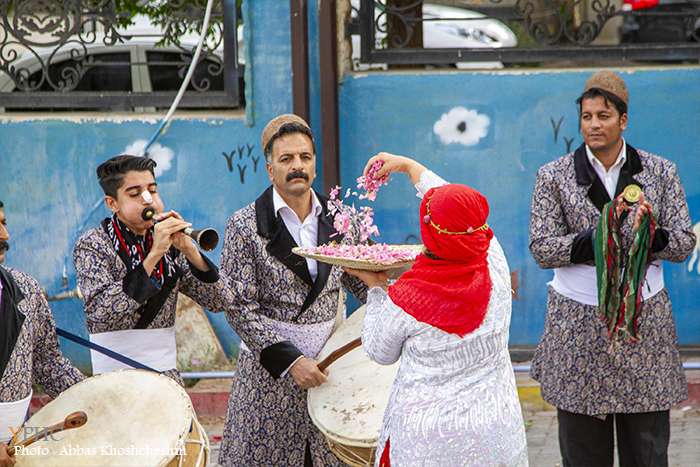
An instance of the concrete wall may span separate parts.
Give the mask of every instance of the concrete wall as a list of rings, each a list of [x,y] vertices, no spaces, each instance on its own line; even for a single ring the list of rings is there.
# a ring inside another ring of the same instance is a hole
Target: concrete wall
[[[76,286],[72,260],[73,244],[83,230],[96,226],[109,212],[101,205],[92,213],[93,206],[103,197],[95,176],[96,166],[107,158],[125,151],[132,145],[144,144],[157,128],[159,115],[74,114],[59,115],[0,115],[0,199],[4,201],[11,235],[11,247],[6,264],[21,269],[35,276],[51,295]],[[288,3],[272,0],[244,2],[243,11],[246,28],[246,96],[248,104],[245,111],[214,114],[206,112],[178,114],[170,129],[154,149],[157,158],[169,161],[170,166],[159,178],[160,189],[167,206],[177,209],[197,226],[214,226],[223,235],[226,219],[236,210],[252,202],[269,184],[259,141],[262,126],[274,115],[291,111],[292,101],[290,92],[291,72],[289,18]],[[86,336],[81,302],[76,299],[51,303],[58,325],[68,330]],[[238,340],[222,315],[209,315],[226,351],[234,354]],[[83,349],[62,341],[65,352],[84,369],[89,368],[89,354]],[[208,255],[218,264],[220,248]]]
[[[511,268],[517,278],[517,291],[511,328],[511,345],[535,345],[543,328],[545,309],[545,285],[553,274],[537,267],[528,250],[528,228],[530,199],[538,167],[578,147],[582,140],[578,133],[575,102],[591,70],[570,71],[502,72],[388,72],[347,75],[340,88],[341,115],[342,183],[347,186],[361,171],[367,158],[380,150],[411,155],[450,181],[470,184],[488,196],[491,206],[490,222],[508,257]],[[692,218],[700,230],[700,67],[688,68],[642,69],[622,72],[630,91],[630,123],[625,136],[632,145],[661,155],[676,162],[687,193]],[[418,210],[419,202],[406,179],[397,179],[381,190],[377,203],[377,220],[383,242],[404,242],[419,239]],[[700,276],[697,264],[689,271],[690,262],[665,266],[666,280],[673,302],[681,344],[700,344]],[[462,133],[455,129],[461,121],[466,121],[466,131]]]
[[[527,250],[529,199],[537,167],[579,145],[574,102],[589,72],[585,71],[509,73],[450,72],[430,71],[346,75],[340,86],[341,182],[348,187],[359,174],[367,158],[379,150],[411,154],[451,181],[471,184],[486,193],[492,205],[492,223],[519,281],[511,332],[511,344],[536,344],[543,326],[545,287],[551,273],[538,269]],[[51,295],[76,286],[71,256],[73,244],[82,231],[96,225],[108,212],[103,206],[91,212],[102,196],[93,172],[101,161],[151,137],[157,126],[157,115],[86,114],[62,116],[0,116],[0,191],[13,239],[7,263],[37,277]],[[247,0],[243,6],[246,29],[246,108],[243,112],[180,114],[166,135],[159,140],[158,155],[171,164],[158,180],[167,206],[176,208],[196,225],[213,226],[222,233],[228,215],[252,201],[268,184],[258,135],[269,117],[292,110],[289,16],[288,3],[275,0]],[[688,194],[694,223],[700,221],[699,137],[700,121],[700,70],[696,68],[652,69],[626,74],[632,99],[628,137],[632,144],[676,160]],[[381,240],[393,243],[418,239],[417,200],[408,181],[396,179],[381,191],[377,204]],[[666,268],[667,280],[675,306],[680,338],[683,344],[700,344],[700,303],[693,290],[700,284],[700,275],[686,263]],[[471,111],[468,138],[479,125],[485,134],[472,140],[474,144],[444,143],[434,131],[435,123],[457,106]],[[311,103],[311,125],[320,134],[317,3],[310,2],[309,12]],[[86,336],[81,301],[70,300],[51,304],[59,326]],[[238,340],[221,315],[209,315],[227,353],[235,353]],[[66,354],[84,369],[89,368],[87,351],[62,341]],[[220,249],[209,255],[218,263]]]

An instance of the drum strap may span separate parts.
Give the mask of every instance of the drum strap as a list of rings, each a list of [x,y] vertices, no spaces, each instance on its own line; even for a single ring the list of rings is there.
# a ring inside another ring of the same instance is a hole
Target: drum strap
[[[160,373],[162,373],[156,370],[119,353],[107,348],[94,343],[79,336],[64,330],[60,328],[56,327],[56,331],[58,335],[109,357],[122,363],[137,369],[141,369]]]

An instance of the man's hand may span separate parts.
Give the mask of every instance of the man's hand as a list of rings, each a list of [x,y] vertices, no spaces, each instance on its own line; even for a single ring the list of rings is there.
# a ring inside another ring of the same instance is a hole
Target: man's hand
[[[624,212],[630,209],[625,200],[622,194],[621,194],[616,198],[615,202],[615,206],[616,216],[619,219],[623,212]]]
[[[174,239],[174,234],[185,235],[180,232],[191,225],[183,220],[175,211],[170,212],[157,214],[154,219],[158,220],[154,227],[153,244],[147,256],[144,260],[142,264],[146,274],[150,276],[155,266],[167,252],[173,244]]]
[[[319,370],[317,362],[311,358],[302,357],[295,363],[293,365],[289,371],[296,384],[303,389],[307,389],[319,386],[327,381],[327,369],[325,373]]]
[[[634,215],[633,228],[633,232],[637,231],[645,215],[651,215],[652,211],[652,205],[647,201],[645,199],[642,193],[639,200]]]
[[[405,173],[411,178],[411,182],[415,184],[420,180],[420,176],[426,169],[423,165],[410,158],[385,152],[380,152],[368,160],[362,174],[366,176],[370,168],[376,161],[383,161],[383,165],[378,171],[376,175],[379,178],[383,177],[392,173]]]
[[[347,268],[343,268],[346,273],[356,277],[363,281],[369,288],[376,287],[380,287],[386,289],[388,285],[388,277],[387,273],[383,271],[377,272],[362,270]]]
[[[186,228],[192,225],[184,221],[179,214],[174,211],[157,215],[159,222],[154,225],[154,234],[153,245],[150,252],[156,254],[161,257],[166,253],[173,244],[175,239],[173,234],[180,233]]]
[[[177,249],[184,254],[187,259],[199,270],[204,272],[209,271],[209,267],[202,257],[197,245],[193,239],[182,231],[177,231],[171,235],[172,245]],[[171,216],[184,222],[184,219],[176,211],[171,211]],[[191,226],[191,224],[187,222],[187,226]]]
[[[10,455],[8,452],[8,446],[4,443],[0,443],[0,467],[10,467],[15,465],[16,461],[15,457]]]

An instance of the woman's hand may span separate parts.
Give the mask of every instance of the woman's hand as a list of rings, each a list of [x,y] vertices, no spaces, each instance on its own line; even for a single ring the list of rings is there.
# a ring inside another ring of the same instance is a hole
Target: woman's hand
[[[420,179],[420,175],[427,169],[423,165],[408,157],[393,154],[385,152],[380,152],[368,160],[362,174],[366,176],[371,166],[378,161],[382,161],[383,165],[377,172],[376,177],[380,178],[393,173],[406,173],[411,179],[411,183],[416,184]]]
[[[384,289],[388,288],[388,278],[387,273],[383,271],[377,272],[362,270],[347,268],[343,268],[346,273],[353,276],[358,278],[364,282],[369,288],[376,287],[380,287]]]

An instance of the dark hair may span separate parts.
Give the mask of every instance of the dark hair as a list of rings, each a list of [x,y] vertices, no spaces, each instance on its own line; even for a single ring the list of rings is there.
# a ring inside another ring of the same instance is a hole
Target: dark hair
[[[602,89],[593,87],[584,92],[576,101],[578,108],[578,114],[580,119],[582,112],[582,101],[585,99],[591,99],[599,97],[602,97],[608,106],[611,102],[618,112],[620,117],[628,112],[627,104],[614,94]]]
[[[97,166],[96,172],[99,182],[105,194],[116,198],[118,189],[122,186],[125,174],[130,171],[148,171],[155,176],[154,169],[157,165],[155,161],[149,158],[130,155],[120,155],[111,158]]]
[[[300,133],[308,136],[311,141],[314,154],[316,153],[313,135],[310,129],[304,125],[294,122],[283,124],[278,130],[270,139],[264,149],[265,160],[270,163],[272,159],[272,149],[274,141],[282,136],[289,134]]]
[[[4,208],[4,204],[0,199],[0,208]]]

